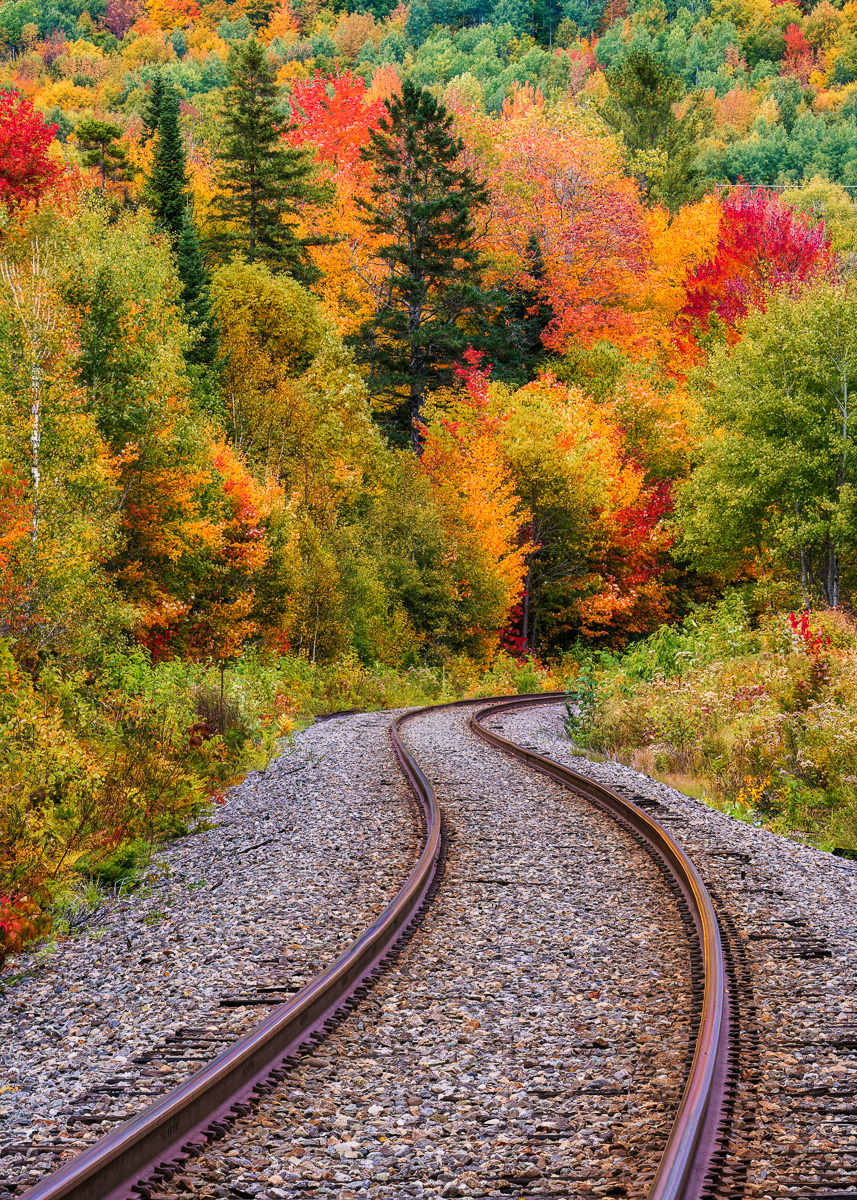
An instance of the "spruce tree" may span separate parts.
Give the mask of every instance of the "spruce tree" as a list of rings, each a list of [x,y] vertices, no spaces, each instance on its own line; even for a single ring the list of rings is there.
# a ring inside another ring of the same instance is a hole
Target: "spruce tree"
[[[502,302],[493,315],[487,328],[484,346],[489,359],[493,364],[492,379],[516,388],[524,385],[535,377],[536,369],[550,357],[542,341],[542,335],[556,317],[553,307],[544,297],[542,286],[547,275],[539,236],[533,231],[529,237],[521,265],[532,281],[522,285],[504,287],[497,292]]]
[[[188,326],[198,335],[198,340],[188,353],[188,361],[207,369],[216,368],[218,359],[219,338],[210,298],[208,276],[189,206],[189,185],[184,144],[181,132],[178,93],[172,85],[166,84],[160,89],[158,137],[154,147],[151,174],[147,181],[146,196],[157,225],[167,233],[176,256],[177,269],[182,286],[181,298]]]
[[[486,189],[460,161],[463,144],[452,132],[452,116],[429,92],[406,81],[401,96],[387,101],[387,112],[362,153],[374,168],[375,176],[369,197],[361,201],[362,219],[381,247],[377,253],[385,268],[382,301],[375,315],[362,325],[356,344],[358,355],[369,365],[372,390],[399,400],[414,449],[419,450],[419,424],[425,391],[449,378],[452,366],[474,338],[473,325],[485,308],[487,298],[481,287],[482,259],[476,244],[475,209],[488,201]]]
[[[151,86],[147,94],[141,115],[144,125],[142,140],[144,144],[157,134],[160,126],[161,107],[164,91],[164,82],[162,70],[158,70],[152,79]]]
[[[160,108],[160,115],[158,136],[154,149],[151,174],[147,182],[147,198],[157,224],[167,232],[174,249],[178,245],[186,220],[189,182],[186,167],[186,155],[180,127],[178,94],[172,84],[164,87]]]
[[[308,257],[307,247],[318,242],[298,236],[295,225],[301,203],[328,200],[331,191],[315,182],[313,163],[308,152],[284,143],[281,136],[291,128],[276,112],[278,89],[263,46],[253,37],[231,51],[228,66],[230,83],[224,94],[220,119],[222,134],[216,190],[211,208],[218,228],[211,242],[216,251],[228,257],[240,252],[249,262],[262,261],[271,268],[286,271],[303,283],[313,282],[318,276]]]
[[[188,354],[188,360],[200,366],[211,369],[217,367],[220,338],[212,308],[209,281],[195,228],[188,216],[184,222],[177,244],[177,266],[182,285],[182,301],[187,321],[191,329],[199,335],[199,339]]]

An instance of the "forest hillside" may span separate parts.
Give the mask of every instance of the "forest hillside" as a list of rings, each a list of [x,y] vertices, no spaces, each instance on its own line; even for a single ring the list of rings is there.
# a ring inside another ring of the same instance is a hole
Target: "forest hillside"
[[[588,743],[706,780],[713,797],[756,819],[798,824],[822,841],[850,836],[857,748],[841,739],[833,757],[811,749],[854,721],[855,458],[850,414],[857,366],[857,4],[738,0],[676,4],[534,0],[324,6],[317,0],[3,0],[0,4],[0,935],[0,955],[45,930],[81,881],[127,879],[158,842],[210,818],[212,801],[315,712],[572,685],[588,694]],[[713,697],[704,719],[695,711],[701,680]]]

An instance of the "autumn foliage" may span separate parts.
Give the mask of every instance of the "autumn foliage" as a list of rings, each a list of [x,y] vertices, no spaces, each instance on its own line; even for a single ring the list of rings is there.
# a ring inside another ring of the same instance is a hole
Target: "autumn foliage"
[[[760,610],[824,594],[834,606],[857,586],[848,415],[854,321],[820,322],[788,362],[799,372],[845,363],[837,379],[772,385],[767,324],[785,304],[849,312],[857,227],[849,192],[856,180],[857,7],[732,0],[668,21],[662,6],[586,5],[558,24],[538,6],[520,18],[490,2],[478,25],[439,26],[430,5],[351,13],[317,3],[203,3],[196,0],[110,0],[95,11],[24,23],[22,4],[0,8],[0,524],[0,962],[49,930],[51,898],[81,874],[103,879],[136,849],[182,832],[249,767],[263,764],[303,711],[399,704],[568,677],[581,662],[657,644],[693,610],[738,583]],[[631,51],[655,63],[659,90],[611,125],[607,99]],[[770,444],[790,474],[763,495],[749,422],[752,396],[729,408],[751,366]],[[792,618],[794,644],[818,669],[793,703],[823,694],[828,653],[808,616]],[[820,482],[781,499],[809,462]],[[397,139],[373,138],[393,108]],[[741,500],[747,528],[729,520]]]
[[[797,285],[829,269],[831,258],[823,222],[811,225],[763,189],[739,188],[723,201],[717,246],[711,258],[699,265],[689,276],[686,284],[687,298],[682,313],[684,328],[704,330],[712,316],[722,321],[730,338],[737,339],[739,323],[752,307],[764,307],[769,290]]]
[[[34,111],[32,101],[21,97],[14,92],[0,90],[0,204],[13,207],[41,200],[63,175],[63,167],[49,157],[49,148],[57,127],[46,123],[41,114]]]
[[[547,347],[562,352],[574,338],[588,345],[606,335],[622,341],[633,337],[633,322],[627,311],[629,298],[646,263],[646,239],[643,213],[634,183],[625,176],[615,142],[591,133],[574,111],[558,107],[548,112],[538,91],[517,88],[499,116],[492,119],[464,111],[460,120],[490,186],[492,219],[487,238],[497,277],[539,291],[557,315],[543,337]],[[527,247],[534,235],[544,264],[542,278],[534,278]]]
[[[360,150],[367,142],[371,131],[377,124],[384,111],[382,98],[369,99],[364,80],[348,71],[328,78],[317,71],[313,80],[297,81],[293,84],[291,100],[294,129],[288,136],[294,144],[312,146],[320,161],[335,171],[352,172],[360,163]]]

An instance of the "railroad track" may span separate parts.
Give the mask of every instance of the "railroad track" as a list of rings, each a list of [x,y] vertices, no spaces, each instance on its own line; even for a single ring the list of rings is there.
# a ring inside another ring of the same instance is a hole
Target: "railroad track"
[[[319,1064],[319,1044],[355,1011],[417,933],[443,873],[446,844],[443,818],[435,791],[401,737],[402,725],[447,707],[473,707],[473,702],[407,713],[395,722],[391,732],[396,753],[417,797],[422,849],[410,876],[381,916],[325,971],[180,1086],[24,1194],[30,1200],[101,1200],[106,1197],[145,1197],[169,1193],[170,1180],[194,1158],[211,1154],[216,1143],[252,1122],[252,1112],[270,1092],[278,1093],[309,1064]],[[515,745],[484,724],[522,706],[558,702],[554,695],[482,703],[470,724],[476,735],[582,796],[611,818],[626,839],[647,852],[674,900],[690,948],[689,981],[692,991],[686,1030],[688,1050],[683,1091],[668,1106],[674,1109],[654,1178],[644,1188],[652,1200],[695,1200],[699,1197],[743,1195],[747,1167],[735,1158],[731,1144],[746,1133],[753,1119],[747,1086],[738,1091],[739,1073],[758,1044],[747,965],[738,939],[728,933],[722,939],[714,904],[692,862],[643,799],[625,796]],[[535,1166],[517,1179],[503,1175],[501,1194],[532,1195]],[[547,1145],[561,1141],[561,1129],[529,1136]],[[608,1182],[597,1194],[628,1195],[628,1186]],[[476,878],[471,885],[512,886],[513,881]],[[189,1030],[186,1041],[198,1037],[201,1053],[207,1051],[204,1034]],[[557,1173],[551,1194],[559,1195],[563,1174]],[[453,1179],[440,1194],[455,1195]],[[606,1096],[613,1093],[597,1080]]]
[[[701,873],[718,914],[736,1020],[732,1032],[736,1088],[721,1157],[724,1167],[718,1193],[754,1200],[789,1196],[801,1200],[852,1200],[857,1194],[857,937],[853,919],[857,890],[857,865],[733,820],[667,786],[616,763],[583,760],[563,735],[564,713],[556,708],[536,730],[521,712],[498,718],[498,732],[630,795],[675,833]]]

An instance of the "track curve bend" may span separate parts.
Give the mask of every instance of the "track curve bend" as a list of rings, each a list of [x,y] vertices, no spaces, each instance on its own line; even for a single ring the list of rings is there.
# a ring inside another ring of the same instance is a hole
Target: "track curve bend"
[[[694,1054],[682,1099],[659,1169],[649,1195],[649,1200],[699,1200],[708,1193],[707,1183],[718,1154],[730,1059],[727,974],[716,913],[711,899],[693,863],[666,829],[631,801],[560,764],[520,746],[483,725],[485,720],[525,705],[556,702],[554,695],[541,698],[525,697],[491,704],[478,710],[471,719],[471,729],[486,742],[524,761],[528,766],[583,795],[637,833],[662,861],[683,893],[695,925],[701,948],[704,986]]]
[[[710,1171],[717,1161],[729,1063],[729,1008],[725,971],[715,910],[696,869],[667,831],[635,804],[561,765],[518,746],[484,727],[489,716],[522,706],[558,702],[562,692],[432,706],[404,713],[391,724],[390,735],[397,758],[416,795],[422,832],[421,850],[408,878],[378,918],[327,968],[290,1000],[174,1090],[24,1193],[23,1200],[145,1200],[178,1170],[181,1162],[202,1152],[207,1144],[224,1136],[231,1122],[248,1113],[260,1096],[276,1087],[302,1050],[314,1049],[325,1033],[352,1010],[386,963],[391,963],[425,911],[437,882],[444,846],[443,817],[432,787],[400,736],[401,727],[410,720],[441,708],[482,705],[470,722],[477,736],[580,794],[623,824],[662,862],[684,897],[699,939],[701,969],[695,982],[702,989],[695,1049],[682,1100],[648,1200],[702,1200],[710,1192]]]

